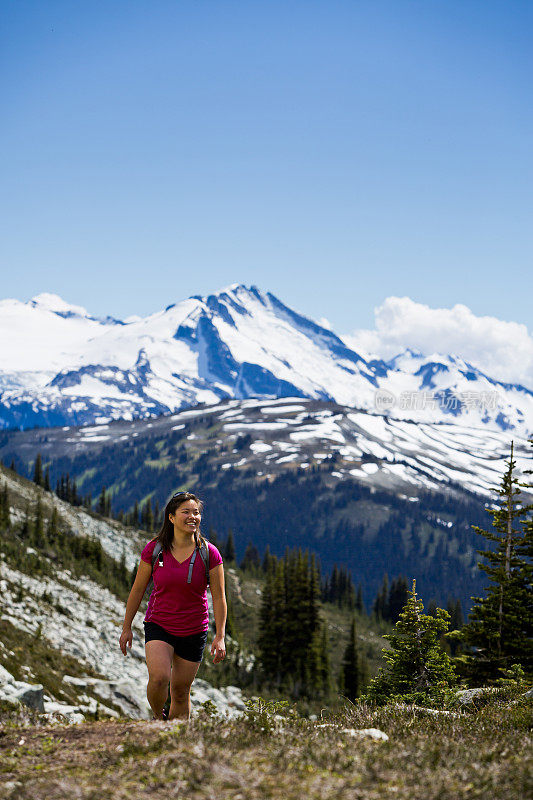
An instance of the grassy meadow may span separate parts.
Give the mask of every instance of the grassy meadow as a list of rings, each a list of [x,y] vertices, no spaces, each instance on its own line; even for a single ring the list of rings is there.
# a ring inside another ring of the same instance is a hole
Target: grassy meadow
[[[402,800],[525,800],[533,795],[531,731],[533,718],[531,702],[507,690],[464,710],[436,714],[404,704],[373,709],[363,704],[349,705],[341,713],[312,720],[298,716],[293,707],[254,701],[243,719],[228,721],[214,715],[208,704],[188,724],[121,720],[88,722],[72,726],[42,723],[33,711],[3,707],[0,737],[0,799],[22,800],[127,800],[134,798],[209,800],[230,798],[234,800],[327,800],[331,799],[376,800],[392,797]],[[377,740],[353,732],[374,727],[387,734],[389,740]]]

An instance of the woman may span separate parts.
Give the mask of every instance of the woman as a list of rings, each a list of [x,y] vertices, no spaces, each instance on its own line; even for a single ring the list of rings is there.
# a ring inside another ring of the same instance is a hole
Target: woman
[[[214,663],[220,662],[226,655],[224,639],[227,610],[224,587],[224,575],[221,555],[215,546],[203,539],[199,530],[203,505],[197,496],[189,492],[179,492],[170,499],[165,508],[163,525],[156,539],[150,541],[142,551],[140,564],[127,603],[123,628],[120,638],[120,648],[125,656],[133,638],[131,625],[152,576],[153,587],[144,621],[146,659],[149,675],[147,697],[155,719],[166,719],[163,712],[170,682],[171,703],[167,719],[182,718],[190,719],[190,689],[201,662],[209,625],[207,594],[207,569],[217,631],[210,649]],[[155,561],[152,575],[152,553],[159,542],[162,549]],[[208,554],[208,567],[201,556]]]

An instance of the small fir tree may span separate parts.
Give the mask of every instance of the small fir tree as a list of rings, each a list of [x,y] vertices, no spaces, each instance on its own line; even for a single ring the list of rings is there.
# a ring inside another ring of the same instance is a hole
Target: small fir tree
[[[23,541],[28,541],[30,538],[32,530],[32,526],[30,521],[29,510],[29,506],[27,502],[26,502],[24,518],[21,527],[20,536]]]
[[[373,612],[377,620],[381,620],[385,618],[389,591],[389,585],[388,576],[386,573],[383,578],[382,584],[374,601],[373,608]]]
[[[53,544],[57,541],[58,537],[58,513],[56,507],[54,506],[50,517],[48,522],[46,535],[49,543]]]
[[[344,652],[341,668],[341,684],[344,695],[352,702],[359,696],[361,687],[359,655],[357,643],[356,626],[355,616],[352,616],[350,630],[349,640]]]
[[[259,571],[261,564],[260,554],[256,546],[250,541],[249,541],[246,548],[245,553],[240,565],[240,569],[254,573]]]
[[[6,528],[10,527],[10,514],[9,495],[7,485],[5,481],[0,496],[0,528]]]
[[[42,462],[41,455],[42,454],[38,453],[35,460],[34,467],[33,481],[39,486],[43,486],[43,479]]]
[[[331,689],[331,667],[329,655],[329,642],[328,637],[327,626],[324,622],[321,627],[320,660],[318,677],[319,675],[319,690],[323,696],[327,698],[329,696]]]
[[[41,499],[39,495],[36,502],[34,523],[31,536],[31,542],[37,547],[42,547],[45,545],[44,532],[44,525],[42,505]]]
[[[455,685],[456,679],[453,663],[448,655],[442,648],[440,641],[442,634],[446,632],[449,624],[449,613],[443,609],[437,608],[435,617],[423,614],[423,603],[416,595],[416,583],[413,579],[413,585],[407,602],[392,633],[385,636],[391,643],[390,650],[384,649],[383,654],[388,666],[380,669],[378,676],[371,681],[366,694],[366,699],[381,704],[394,697],[400,697],[407,701],[424,704],[441,703],[447,690]]]
[[[150,496],[146,501],[143,506],[142,513],[142,523],[145,530],[152,533],[154,526],[154,520],[151,501]]]
[[[234,562],[236,557],[235,548],[234,537],[231,528],[228,532],[227,538],[225,543],[223,556],[225,561],[230,562]]]
[[[458,665],[473,682],[484,682],[495,680],[514,664],[519,663],[528,671],[533,670],[532,607],[532,562],[530,506],[521,504],[522,485],[516,477],[513,442],[510,457],[499,488],[496,507],[488,510],[492,517],[493,532],[473,525],[475,531],[493,543],[493,550],[479,550],[486,563],[481,562],[477,565],[488,577],[491,583],[487,588],[486,597],[473,597],[474,603],[467,625],[461,630],[461,639],[470,651],[457,657]]]
[[[139,525],[139,508],[138,501],[135,501],[134,507],[133,509],[131,523],[132,527],[137,528]]]
[[[106,490],[105,486],[103,486],[100,494],[97,506],[97,513],[103,516],[105,515],[107,506],[107,501]]]

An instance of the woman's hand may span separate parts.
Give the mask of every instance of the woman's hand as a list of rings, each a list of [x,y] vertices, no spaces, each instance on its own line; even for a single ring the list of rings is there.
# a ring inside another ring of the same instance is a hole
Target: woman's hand
[[[226,653],[226,649],[223,635],[216,634],[213,640],[211,647],[211,654],[213,657],[213,663],[218,663],[225,658]]]
[[[127,646],[131,651],[133,636],[131,628],[127,628],[122,630],[119,642],[120,648],[124,656],[128,655],[127,654]]]

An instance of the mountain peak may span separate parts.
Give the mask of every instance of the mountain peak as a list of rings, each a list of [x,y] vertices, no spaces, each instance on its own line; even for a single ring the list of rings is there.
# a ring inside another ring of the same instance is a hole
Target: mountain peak
[[[29,301],[29,305],[46,310],[64,317],[78,316],[87,317],[89,316],[87,311],[84,307],[66,303],[58,294],[44,292],[35,296]]]

